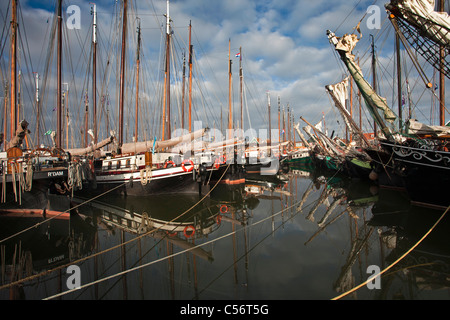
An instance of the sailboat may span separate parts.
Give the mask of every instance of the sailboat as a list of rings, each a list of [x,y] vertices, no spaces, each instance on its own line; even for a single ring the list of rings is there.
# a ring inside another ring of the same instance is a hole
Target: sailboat
[[[450,200],[445,186],[450,182],[450,153],[448,149],[450,136],[449,131],[443,120],[443,109],[441,113],[441,122],[439,126],[428,126],[411,119],[406,122],[404,131],[394,129],[393,124],[397,117],[387,104],[385,100],[378,95],[363,77],[361,70],[355,63],[352,51],[359,40],[356,35],[345,35],[339,39],[333,32],[327,31],[328,37],[354,79],[364,98],[368,109],[381,129],[382,134],[378,139],[382,149],[375,152],[375,156],[383,167],[391,167],[389,174],[399,181],[396,185],[401,186],[407,191],[412,203],[445,210],[450,204]],[[433,61],[444,61],[450,47],[450,19],[448,14],[434,11],[434,1],[392,1],[385,6],[389,11],[389,17],[397,33],[403,44],[407,45],[406,38],[410,40],[435,59],[426,59],[438,68],[442,76],[450,77],[444,63],[433,63]],[[400,24],[411,33],[401,32]],[[418,43],[428,43],[428,48],[417,44]],[[427,83],[427,88],[432,88],[431,84]],[[412,60],[417,65],[418,61]]]

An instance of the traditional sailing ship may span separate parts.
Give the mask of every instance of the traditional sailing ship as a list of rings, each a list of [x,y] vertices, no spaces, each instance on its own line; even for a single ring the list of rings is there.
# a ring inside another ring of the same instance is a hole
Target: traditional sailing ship
[[[328,37],[351,74],[364,98],[368,109],[381,129],[382,134],[378,139],[383,150],[368,150],[383,169],[390,168],[388,173],[392,183],[407,190],[412,202],[416,204],[430,206],[440,209],[449,207],[450,203],[447,192],[444,186],[449,183],[450,175],[450,154],[448,147],[450,132],[444,122],[443,100],[441,95],[441,121],[440,126],[427,126],[411,119],[405,123],[406,130],[402,130],[402,123],[396,131],[393,126],[394,120],[401,122],[401,112],[399,119],[388,106],[385,100],[378,95],[363,77],[361,69],[356,65],[352,52],[358,40],[356,35],[345,35],[339,39],[332,32],[328,31]],[[389,17],[399,38],[406,47],[409,41],[418,51],[431,57],[426,59],[441,72],[441,90],[443,90],[444,76],[449,77],[448,68],[445,58],[450,47],[450,19],[448,14],[434,11],[435,1],[414,1],[408,0],[396,1],[392,0],[386,7],[389,11]],[[426,81],[427,87],[431,89],[432,85]],[[418,62],[411,56],[416,67]],[[426,78],[422,72],[421,77]]]
[[[124,109],[126,72],[125,71],[125,59],[127,40],[127,17],[128,1],[124,0],[122,16],[122,42],[120,64],[119,127],[118,137],[113,137],[108,143],[114,141],[114,151],[102,152],[93,157],[86,152],[91,150],[82,149],[80,162],[89,163],[93,178],[85,180],[84,186],[76,193],[83,194],[100,194],[108,192],[120,193],[139,196],[144,195],[166,193],[201,192],[201,184],[206,181],[207,173],[223,173],[227,166],[224,158],[219,158],[215,153],[198,151],[194,153],[194,148],[199,146],[202,151],[205,147],[200,139],[208,132],[208,128],[201,129],[193,132],[189,122],[189,133],[178,137],[171,137],[170,103],[170,44],[172,32],[170,24],[169,1],[167,1],[166,28],[166,41],[165,84],[163,108],[162,136],[161,140],[138,141],[138,102],[140,47],[141,38],[140,27],[138,30],[136,92],[136,121],[134,141],[129,143],[124,143]],[[192,48],[190,44],[190,66],[192,59]],[[94,33],[93,39],[97,38]],[[172,150],[177,147],[177,151]]]
[[[26,120],[18,121],[23,111],[19,109],[21,105],[18,99],[18,52],[17,48],[18,34],[17,12],[18,6],[17,0],[11,0],[11,32],[10,39],[11,45],[10,68],[11,72],[9,102],[9,113],[5,112],[4,131],[1,135],[1,142],[5,151],[0,152],[0,169],[2,188],[1,209],[23,208],[42,209],[47,208],[47,195],[50,189],[54,191],[63,187],[67,181],[69,156],[57,147],[46,148],[41,146],[30,150],[29,143],[29,124]],[[9,114],[8,120],[5,114]],[[8,124],[10,129],[8,134]]]

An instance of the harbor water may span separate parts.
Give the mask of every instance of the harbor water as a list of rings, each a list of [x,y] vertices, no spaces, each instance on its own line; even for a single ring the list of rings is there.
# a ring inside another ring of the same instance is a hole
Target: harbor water
[[[0,299],[55,300],[362,300],[424,300],[449,298],[449,278],[448,219],[444,218],[435,225],[443,212],[413,206],[401,191],[381,189],[367,181],[352,180],[336,175],[323,174],[303,168],[291,168],[275,176],[246,175],[245,181],[211,186],[210,193],[199,195],[169,195],[146,197],[99,197],[95,199],[72,199],[72,213],[52,218],[36,214],[0,216],[2,278]],[[368,278],[382,272],[381,278]]]

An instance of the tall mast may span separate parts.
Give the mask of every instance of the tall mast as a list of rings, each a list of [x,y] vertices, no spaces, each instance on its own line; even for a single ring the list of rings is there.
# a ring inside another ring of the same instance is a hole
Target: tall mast
[[[401,69],[401,65],[400,44],[400,38],[397,32],[396,34],[395,42],[396,46],[397,70],[397,76],[398,106],[399,127],[399,132],[401,132],[403,123],[402,118],[402,96]]]
[[[186,55],[184,50],[183,54],[183,58],[182,77],[182,95],[181,118],[181,128],[184,129],[185,129],[185,89],[186,75],[185,77],[186,69]]]
[[[167,0],[166,28],[166,54],[165,75],[166,73],[165,82],[165,102],[163,116],[164,114],[163,121],[163,135],[162,139],[165,140],[165,138],[170,139],[172,134],[170,134],[171,130],[170,125],[171,125],[170,104],[170,2],[171,1]]]
[[[229,83],[229,110],[228,129],[230,130],[230,134],[233,126],[232,119],[233,119],[232,116],[232,69],[231,50],[231,40],[229,39]]]
[[[56,147],[61,149],[62,145],[62,138],[61,140],[62,134],[62,0],[58,0],[58,33],[57,56],[57,122],[56,143]]]
[[[96,65],[97,61],[97,17],[96,4],[93,4],[93,35],[92,39],[93,45],[93,80],[92,78],[93,84],[92,90],[93,108],[93,128],[94,140],[94,144],[97,144],[98,140],[97,117],[97,100],[96,95],[97,91],[96,87],[97,77],[96,73],[97,69]]]
[[[267,92],[268,104],[268,113],[269,131],[269,146],[270,146],[269,151],[269,155],[270,157],[272,152],[271,147],[272,143],[271,136],[271,107],[270,94],[271,93]]]
[[[35,94],[36,104],[37,115],[36,126],[36,144],[38,147],[40,143],[39,132],[40,113],[40,109],[39,100],[40,100],[39,93],[39,75],[36,71],[35,76],[36,81],[35,84],[35,88],[36,96]]]
[[[240,47],[239,54],[239,59],[240,85],[240,126],[242,130],[244,129],[243,124],[243,77],[242,58],[242,47]]]
[[[280,106],[280,96],[278,96],[278,134],[279,152],[279,156],[281,156],[281,126],[280,111],[281,113]]]
[[[191,43],[191,33],[192,27],[190,21],[189,30],[189,112],[189,133],[191,133],[192,129],[192,76],[193,56],[193,47]]]
[[[374,39],[373,35],[369,35],[372,37],[372,68],[373,78],[373,82],[372,86],[375,93],[377,92],[376,73],[376,65],[375,50]],[[377,127],[376,122],[375,120],[373,124],[374,128],[374,137],[377,137]]]
[[[17,46],[17,0],[12,0],[12,9],[11,32],[11,73],[10,96],[10,115],[11,119],[10,136],[11,140],[15,136],[15,132],[17,128],[17,112],[16,108],[17,104],[17,51],[16,44]]]
[[[445,51],[445,47],[441,45],[440,48],[440,72],[439,79],[440,85],[439,83],[440,99],[440,124],[441,126],[445,126],[445,76],[444,69],[446,53]],[[445,12],[444,4],[444,0],[440,0],[439,3],[439,11],[441,12]]]
[[[121,148],[123,144],[123,126],[124,114],[123,116],[124,108],[124,94],[125,72],[125,61],[126,45],[127,23],[127,0],[124,0],[123,16],[122,29],[122,50],[121,55],[120,78],[120,86],[119,109],[119,148]]]
[[[140,22],[139,20],[138,31],[137,51],[136,64],[136,86],[135,117],[136,117],[135,122],[135,140],[137,143],[138,139],[138,134],[139,114],[139,83],[140,63],[140,56],[141,36],[141,31]]]

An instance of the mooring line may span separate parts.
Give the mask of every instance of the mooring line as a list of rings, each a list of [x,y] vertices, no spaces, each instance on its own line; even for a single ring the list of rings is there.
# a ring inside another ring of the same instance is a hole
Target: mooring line
[[[418,246],[434,229],[444,217],[450,209],[450,205],[435,223],[424,235],[420,240],[401,256],[399,258],[386,268],[380,272],[380,273],[373,277],[369,277],[369,279],[357,286],[338,296],[331,299],[332,300],[338,300],[348,295],[349,294],[354,292],[370,282],[372,282],[375,278],[379,277],[390,269],[399,262]]]

